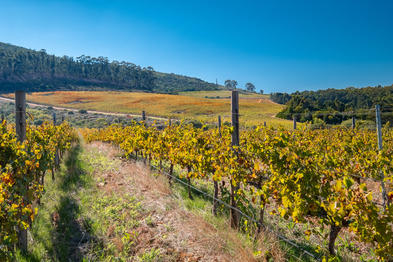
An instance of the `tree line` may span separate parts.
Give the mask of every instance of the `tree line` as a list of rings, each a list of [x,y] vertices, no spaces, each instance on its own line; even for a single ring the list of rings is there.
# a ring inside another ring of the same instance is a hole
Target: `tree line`
[[[374,108],[377,103],[382,107],[382,117],[383,121],[393,123],[393,85],[383,87],[380,85],[375,87],[371,87],[357,88],[351,87],[344,89],[331,89],[315,91],[310,91],[296,92],[292,94],[282,93],[272,93],[271,98],[274,102],[288,105],[276,116],[286,119],[292,119],[296,117],[298,121],[302,122],[315,120],[316,118],[322,120],[327,124],[338,124],[354,116],[359,119],[370,120],[375,118],[375,112],[368,110]]]
[[[229,80],[225,80],[224,84],[226,89],[231,90],[236,90],[238,85],[238,82],[236,80],[232,80],[228,79]],[[250,82],[246,82],[244,91],[245,90],[249,92],[255,93],[256,92],[256,88],[254,84]],[[263,94],[263,90],[261,88],[260,93],[261,94]]]
[[[139,90],[151,92],[161,92],[168,93],[181,91],[206,90],[214,90],[219,88],[217,85],[200,80],[200,79],[172,74],[168,74],[157,72],[150,66],[146,67],[142,67],[129,62],[121,61],[111,61],[106,57],[94,57],[83,55],[75,58],[68,56],[64,56],[60,57],[48,54],[44,49],[37,51],[7,44],[0,42],[0,92],[12,92],[16,88],[22,87],[30,91],[45,91],[57,89],[73,90],[83,88],[93,90],[97,88],[102,88],[131,91],[132,90]]]

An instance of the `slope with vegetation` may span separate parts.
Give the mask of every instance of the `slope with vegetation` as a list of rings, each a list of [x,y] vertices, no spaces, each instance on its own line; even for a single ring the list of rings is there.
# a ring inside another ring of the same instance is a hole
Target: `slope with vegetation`
[[[371,130],[345,129],[315,130],[305,129],[292,131],[263,127],[241,131],[240,145],[235,152],[231,146],[231,128],[196,128],[176,122],[163,129],[146,123],[116,124],[104,129],[84,129],[80,131],[90,144],[75,142],[54,181],[48,181],[44,170],[54,168],[55,147],[66,148],[58,144],[59,139],[67,142],[69,148],[73,133],[67,124],[56,126],[46,124],[32,128],[24,147],[16,143],[12,128],[3,121],[3,143],[17,155],[20,151],[29,159],[13,163],[7,150],[1,154],[6,171],[2,171],[0,203],[2,214],[1,226],[7,234],[1,235],[0,255],[7,257],[16,255],[16,261],[216,261],[282,261],[311,260],[325,256],[333,260],[355,261],[392,260],[393,213],[392,154],[393,132],[387,128],[383,129],[384,148],[378,152],[376,135]],[[34,198],[42,200],[32,226],[25,223],[31,219],[22,212],[32,212],[19,196],[26,184],[12,182],[22,178],[15,171],[19,168],[33,179]],[[31,228],[28,253],[13,253],[13,244],[16,240],[14,223]],[[36,156],[37,145],[49,155]],[[211,201],[208,195],[217,197],[224,202]],[[157,173],[173,176],[168,181]],[[229,203],[238,209],[229,209],[223,203]],[[158,172],[150,173],[147,163]],[[45,180],[45,192],[41,189]],[[386,176],[381,180],[381,172]]]
[[[354,115],[358,119],[371,120],[375,120],[375,112],[368,110],[374,108],[376,104],[380,104],[382,111],[382,118],[383,122],[388,122],[393,123],[393,85],[382,87],[383,86],[359,88],[332,89],[313,91],[296,92],[290,95],[285,93],[275,93],[271,94],[271,99],[278,103],[288,105],[276,116],[286,119],[292,119],[295,115],[299,121],[311,121],[319,118],[328,124],[338,124],[350,118]]]
[[[29,251],[25,253],[16,252],[16,261],[127,261],[148,262],[171,261],[175,262],[220,261],[233,261],[246,262],[263,261],[263,256],[273,257],[277,261],[284,261],[284,253],[273,236],[268,236],[259,243],[254,244],[248,236],[239,234],[234,230],[227,230],[225,219],[212,217],[210,210],[212,204],[201,196],[195,196],[194,200],[188,200],[186,189],[179,185],[169,186],[168,181],[139,161],[124,159],[119,149],[107,143],[95,143],[87,144],[75,143],[56,175],[56,180],[48,180],[36,218],[31,228],[31,239]],[[252,251],[259,248],[257,254]]]
[[[82,55],[76,58],[66,56],[60,57],[53,55],[47,54],[44,49],[37,51],[0,42],[0,92],[12,92],[17,88],[24,88],[28,91],[77,90],[85,90],[106,89],[130,91],[138,90],[168,93],[181,91],[204,90],[215,90],[220,88],[218,85],[206,82],[201,79],[173,74],[157,72],[151,67],[142,67],[129,62],[121,61],[110,61],[105,57],[93,57]]]
[[[59,106],[69,108],[110,112],[114,112],[134,114],[141,114],[142,110],[146,111],[147,116],[157,116],[180,119],[199,121],[205,121],[216,124],[218,115],[222,115],[222,123],[226,121],[230,122],[230,116],[228,112],[230,108],[230,91],[214,91],[184,92],[180,95],[158,94],[135,92],[116,92],[112,91],[108,92],[88,91],[68,91],[40,92],[27,94],[27,101],[34,102],[54,106]],[[240,110],[242,122],[245,126],[249,126],[261,124],[266,121],[268,125],[281,125],[289,127],[291,122],[283,119],[275,118],[275,116],[284,106],[274,103],[263,95],[248,93],[240,94]],[[7,97],[13,97],[13,94],[8,94]]]
[[[89,113],[85,110],[76,110],[74,111],[61,109],[57,109],[51,106],[39,106],[35,107],[27,105],[26,111],[27,113],[27,122],[31,125],[40,125],[46,122],[52,122],[55,115],[57,123],[67,122],[73,127],[102,128],[114,123],[121,123],[125,125],[130,125],[134,121],[141,121],[141,116],[135,117],[135,118],[124,115],[107,114],[93,113]],[[0,101],[1,118],[11,123],[15,123],[15,104],[11,102]],[[149,123],[157,120],[146,121]]]
[[[391,183],[393,173],[392,152],[393,132],[384,128],[383,135],[386,147],[378,152],[376,134],[368,130],[337,129],[315,130],[306,129],[291,131],[262,127],[242,132],[239,146],[232,150],[231,145],[231,129],[225,127],[221,129],[196,129],[189,125],[169,125],[163,130],[139,124],[125,127],[115,125],[99,130],[83,130],[87,141],[97,141],[112,142],[124,151],[128,158],[142,156],[146,161],[159,163],[160,170],[165,163],[169,170],[169,182],[173,181],[174,170],[180,170],[183,183],[189,186],[188,196],[192,200],[191,183],[202,183],[211,194],[240,209],[232,209],[230,213],[231,226],[249,234],[260,233],[262,229],[272,232],[283,232],[282,228],[277,228],[282,222],[275,214],[287,221],[286,226],[296,231],[297,241],[302,246],[291,244],[293,248],[301,253],[306,248],[310,256],[315,258],[330,254],[331,258],[347,261],[368,261],[378,258],[389,262],[393,257],[393,229],[392,225],[393,213],[393,188]],[[213,214],[217,215],[221,213],[216,202],[213,206]],[[381,173],[385,174],[385,179],[381,180]]]

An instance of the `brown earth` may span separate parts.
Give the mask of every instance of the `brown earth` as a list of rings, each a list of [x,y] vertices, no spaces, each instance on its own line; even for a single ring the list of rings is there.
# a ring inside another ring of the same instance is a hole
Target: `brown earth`
[[[163,259],[161,261],[239,261],[259,261],[254,258],[251,248],[244,246],[237,233],[228,226],[228,230],[219,230],[213,225],[205,221],[202,217],[184,209],[173,194],[165,177],[153,175],[152,171],[144,163],[122,159],[119,169],[95,174],[96,176],[100,176],[98,186],[108,194],[131,194],[141,201],[143,208],[148,211],[144,216],[152,218],[149,223],[144,222],[140,224],[136,230],[139,233],[135,252],[137,255],[153,248],[164,250],[161,254]],[[120,152],[112,145],[99,142],[95,142],[87,145],[87,150],[96,150],[110,158],[116,160],[120,159]]]

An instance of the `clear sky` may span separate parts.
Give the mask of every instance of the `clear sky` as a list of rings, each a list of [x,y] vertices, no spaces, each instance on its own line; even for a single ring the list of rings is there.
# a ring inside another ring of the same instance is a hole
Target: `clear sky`
[[[212,82],[222,83],[227,79],[236,79],[241,87],[248,81],[267,92],[292,92],[298,90],[312,90],[334,88],[356,87],[393,84],[393,0],[361,0],[287,0],[255,1],[244,0],[234,1],[194,0],[163,1],[77,0],[57,1],[31,0],[0,0],[0,41],[39,50],[44,48],[50,54],[77,56],[83,54],[93,56],[105,56],[112,60],[123,60],[144,66],[151,66],[158,71],[194,76]]]

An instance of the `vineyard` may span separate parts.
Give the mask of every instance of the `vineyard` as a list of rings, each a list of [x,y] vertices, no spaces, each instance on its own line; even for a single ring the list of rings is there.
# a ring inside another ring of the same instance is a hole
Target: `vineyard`
[[[0,125],[0,137],[1,143],[0,164],[1,168],[0,191],[0,225],[1,229],[0,234],[0,259],[9,256],[15,245],[20,239],[21,232],[28,229],[33,221],[38,209],[38,204],[44,190],[44,180],[45,172],[50,171],[53,179],[61,157],[70,146],[71,143],[76,137],[72,128],[66,123],[56,126],[52,124],[45,123],[40,126],[27,126],[26,135],[26,139],[22,142],[18,141],[17,135],[15,131],[15,126],[3,121]]]
[[[185,124],[169,125],[161,131],[154,126],[147,126],[142,123],[135,123],[130,126],[113,125],[103,129],[83,129],[82,133],[87,141],[101,141],[110,142],[120,147],[127,157],[141,157],[150,163],[156,163],[160,170],[167,166],[170,183],[175,179],[174,170],[180,170],[180,176],[189,186],[189,197],[192,197],[191,188],[194,181],[204,181],[212,185],[214,197],[213,212],[217,214],[224,192],[229,192],[231,227],[249,230],[253,226],[256,232],[270,229],[264,221],[266,216],[278,216],[298,224],[312,224],[316,227],[304,231],[304,237],[309,238],[318,235],[329,240],[327,246],[319,246],[317,251],[305,252],[319,260],[327,254],[334,258],[335,252],[335,241],[341,233],[352,234],[356,243],[362,243],[368,247],[368,251],[380,260],[391,261],[393,257],[393,208],[390,204],[393,197],[393,132],[386,127],[383,131],[383,149],[378,151],[378,143],[375,131],[352,129],[311,130],[306,128],[292,131],[261,126],[255,129],[241,131],[239,146],[233,146],[231,142],[233,128],[225,126],[216,129],[196,128]],[[256,208],[258,212],[247,212],[249,206]]]
[[[141,160],[166,178],[172,189],[176,181],[187,189],[187,197],[191,199],[202,196],[212,200],[212,216],[229,218],[230,227],[255,241],[263,234],[272,234],[281,242],[294,249],[295,253],[287,252],[286,256],[299,260],[314,261],[371,261],[376,260],[393,261],[393,130],[387,125],[382,129],[377,110],[377,131],[357,127],[349,128],[342,127],[314,130],[305,125],[300,129],[291,130],[264,125],[253,128],[239,130],[239,116],[235,90],[232,102],[232,126],[219,122],[218,127],[206,126],[199,127],[183,122],[153,123],[145,121],[113,124],[103,128],[80,128],[79,133],[87,143],[99,141],[116,146],[127,159]],[[16,100],[15,125],[4,120],[0,125],[1,138],[0,167],[1,171],[0,188],[0,259],[12,260],[16,250],[27,251],[27,231],[33,227],[33,223],[42,206],[41,201],[45,191],[45,174],[49,173],[55,182],[56,171],[60,169],[61,159],[78,137],[76,130],[66,122],[57,125],[54,113],[54,124],[48,122],[38,125],[26,124],[24,99],[19,95]],[[282,225],[297,232],[304,241],[294,240],[294,233],[289,235]],[[123,243],[128,243],[129,230],[121,233]],[[68,172],[78,175],[81,171],[72,167]],[[126,258],[131,253],[120,248]],[[123,203],[128,209],[133,207],[132,203]],[[98,187],[106,184],[98,181]],[[270,257],[267,252],[262,257]],[[128,230],[124,227],[115,230]]]
[[[0,262],[393,262],[393,51],[393,14],[393,1],[156,1],[0,1],[0,190]]]

